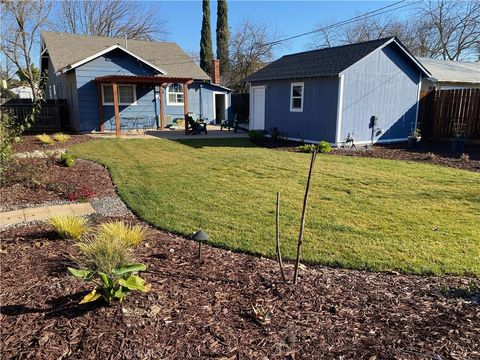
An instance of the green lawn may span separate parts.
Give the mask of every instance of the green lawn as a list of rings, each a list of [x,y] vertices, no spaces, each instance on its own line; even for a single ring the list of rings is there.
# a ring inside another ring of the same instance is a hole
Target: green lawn
[[[309,262],[351,268],[426,274],[480,274],[480,174],[420,163],[349,157],[318,155],[315,168],[306,223],[303,259]],[[310,155],[272,150],[253,146],[248,139],[222,139],[178,141],[160,140],[127,140],[105,139],[80,144],[71,149],[79,156],[99,162],[108,167],[123,199],[142,218],[163,229],[188,236],[202,227],[210,236],[211,243],[225,248],[274,257],[276,191],[281,191],[281,223],[283,255],[287,258],[294,258],[301,209],[310,159]]]

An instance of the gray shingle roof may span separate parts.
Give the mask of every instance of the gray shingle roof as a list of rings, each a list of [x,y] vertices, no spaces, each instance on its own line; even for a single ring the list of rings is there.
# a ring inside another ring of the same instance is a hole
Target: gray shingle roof
[[[59,71],[67,66],[82,60],[116,44],[125,47],[125,40],[120,38],[114,38],[94,36],[88,36],[65,33],[49,32],[42,32],[41,36],[45,44],[52,62],[55,71]],[[210,78],[176,43],[170,42],[156,42],[150,41],[128,40],[128,50],[164,70],[167,71],[169,77],[187,77],[199,80],[210,80]]]
[[[416,58],[431,72],[433,78],[437,79],[440,82],[469,83],[480,84],[480,63],[443,60],[439,60],[421,57]]]
[[[393,37],[376,40],[310,51],[287,55],[271,63],[262,69],[244,79],[244,81],[248,82],[268,80],[291,79],[327,76],[333,76],[337,75],[367,55],[394,38]]]

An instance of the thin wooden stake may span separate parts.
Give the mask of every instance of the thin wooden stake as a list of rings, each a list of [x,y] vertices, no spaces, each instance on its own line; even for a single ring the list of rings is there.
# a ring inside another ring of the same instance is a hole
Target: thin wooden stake
[[[280,268],[282,279],[286,283],[286,279],[284,271],[281,253],[280,244],[280,229],[279,225],[280,207],[280,192],[277,192],[276,214],[276,249],[277,257]]]
[[[298,278],[298,271],[300,262],[302,246],[306,211],[307,206],[310,183],[313,170],[317,152],[315,149],[312,155],[309,173],[306,187],[303,205],[302,213],[301,218],[301,222],[298,240],[297,250],[297,254],[294,272],[294,284],[297,284]]]

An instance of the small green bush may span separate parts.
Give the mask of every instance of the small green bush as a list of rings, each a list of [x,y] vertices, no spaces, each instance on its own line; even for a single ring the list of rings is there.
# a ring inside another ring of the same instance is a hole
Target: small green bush
[[[59,235],[63,238],[67,238],[75,240],[78,240],[90,230],[87,220],[81,217],[76,216],[72,215],[56,215],[49,218],[48,223],[53,226]]]
[[[310,153],[315,152],[313,151],[317,149],[316,145],[312,144],[305,144],[297,147],[298,151],[304,153]]]
[[[72,167],[75,165],[76,157],[74,154],[70,153],[65,153],[61,155],[60,158],[61,163],[68,167]]]
[[[262,139],[264,136],[263,132],[258,130],[251,130],[248,132],[248,136],[252,139]]]
[[[318,149],[320,153],[330,153],[332,149],[330,143],[329,143],[325,141],[321,141],[318,145]]]
[[[46,134],[41,134],[43,135],[37,135],[36,138],[38,140],[42,143],[46,145],[51,145],[55,142],[54,141],[50,136]]]
[[[53,135],[53,139],[58,142],[65,142],[69,140],[70,139],[70,135],[65,134],[61,133],[56,133]]]

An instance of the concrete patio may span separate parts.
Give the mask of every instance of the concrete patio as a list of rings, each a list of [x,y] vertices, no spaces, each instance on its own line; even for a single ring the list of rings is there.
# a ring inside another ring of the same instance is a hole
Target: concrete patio
[[[232,128],[229,132],[228,129],[220,130],[220,125],[207,125],[207,134],[202,133],[194,135],[186,135],[183,128],[172,130],[168,129],[162,130],[154,130],[138,131],[140,132],[133,131],[129,133],[122,133],[122,139],[128,139],[138,138],[147,139],[160,139],[179,140],[198,139],[221,138],[245,138],[249,136],[246,131],[238,129],[236,134]],[[102,133],[98,133],[90,134],[90,136],[98,138],[115,138],[116,136],[115,132],[106,132]]]

